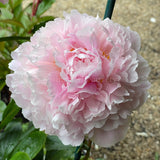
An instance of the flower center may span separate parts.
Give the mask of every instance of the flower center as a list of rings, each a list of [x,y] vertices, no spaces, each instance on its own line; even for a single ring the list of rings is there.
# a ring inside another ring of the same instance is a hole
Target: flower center
[[[110,58],[109,54],[104,51],[102,54],[102,55],[108,59],[109,61],[110,59]]]

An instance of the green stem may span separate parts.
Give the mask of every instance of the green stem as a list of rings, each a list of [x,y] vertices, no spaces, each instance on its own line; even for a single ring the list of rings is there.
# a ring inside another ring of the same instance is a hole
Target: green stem
[[[83,160],[88,160],[90,153],[92,141],[90,140],[85,139],[81,145],[76,148],[74,160],[80,160],[82,155],[83,150],[87,150],[87,152],[84,157]]]
[[[82,154],[81,153],[82,151],[81,150],[82,146],[79,146],[76,148],[74,160],[80,160]]]
[[[0,38],[0,42],[5,41],[12,41],[17,40],[15,41],[20,40],[26,40],[26,41],[30,40],[30,37],[26,37],[16,36],[11,36],[9,37],[2,37]]]
[[[43,160],[47,159],[46,158],[46,153],[47,151],[44,144],[43,149]]]
[[[87,152],[83,160],[88,160],[90,153],[92,141],[90,139],[88,142],[88,147]]]
[[[116,0],[108,0],[106,7],[104,18],[104,19],[109,18],[111,19],[112,15],[112,14]]]

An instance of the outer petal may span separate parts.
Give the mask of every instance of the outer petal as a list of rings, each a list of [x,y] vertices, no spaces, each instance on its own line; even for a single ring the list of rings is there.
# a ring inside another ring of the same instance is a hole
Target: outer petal
[[[94,129],[94,133],[92,137],[90,138],[94,141],[93,142],[102,147],[109,147],[113,145],[123,139],[126,134],[128,126],[128,122],[130,120],[127,120],[127,122],[122,125],[121,125],[116,128],[112,130],[108,131],[103,130],[103,128],[101,129]]]

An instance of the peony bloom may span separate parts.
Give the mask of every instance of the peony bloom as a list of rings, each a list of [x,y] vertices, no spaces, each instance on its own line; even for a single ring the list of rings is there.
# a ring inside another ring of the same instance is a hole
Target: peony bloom
[[[147,63],[138,53],[140,46],[140,38],[137,33],[114,22],[109,19],[102,20],[97,17],[93,17],[86,14],[82,14],[74,10],[69,14],[65,14],[65,19],[58,18],[49,22],[32,36],[30,42],[26,42],[19,46],[12,54],[13,59],[8,67],[15,72],[8,75],[6,81],[12,93],[12,97],[21,108],[23,113],[26,118],[33,122],[34,126],[43,130],[48,134],[53,135],[57,135],[65,145],[70,144],[74,146],[80,145],[86,136],[97,144],[104,147],[108,147],[114,144],[123,138],[127,130],[131,112],[140,106],[145,102],[147,95],[147,90],[150,85],[147,79],[149,72],[149,68]]]

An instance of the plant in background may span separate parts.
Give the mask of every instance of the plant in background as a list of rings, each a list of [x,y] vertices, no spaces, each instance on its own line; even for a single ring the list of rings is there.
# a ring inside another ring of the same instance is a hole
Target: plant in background
[[[64,19],[57,18],[53,21],[51,21],[34,33],[35,26],[38,22],[39,16],[38,16],[40,5],[47,1],[35,1],[29,15],[32,25],[28,25],[27,30],[18,27],[17,35],[8,35],[5,39],[12,37],[21,40],[25,37],[31,36],[30,42],[25,42],[18,47],[11,55],[13,60],[9,63],[9,67],[13,72],[7,76],[6,82],[11,92],[11,97],[15,100],[16,104],[12,100],[9,104],[7,108],[2,101],[3,109],[1,117],[2,121],[0,128],[6,131],[0,134],[0,139],[12,134],[14,130],[18,130],[19,135],[8,140],[16,139],[11,148],[2,154],[2,159],[9,159],[13,160],[23,156],[27,159],[46,159],[50,160],[55,159],[72,159],[79,160],[86,149],[86,153],[82,158],[88,160],[92,142],[104,147],[109,147],[113,145],[124,137],[128,127],[131,112],[141,106],[145,101],[147,97],[147,90],[150,85],[147,79],[150,70],[146,61],[138,54],[140,47],[140,38],[137,33],[110,20],[112,13],[115,1],[108,1],[108,3],[104,21],[97,17],[93,17],[86,14],[81,14],[74,9],[70,14],[64,13]],[[33,122],[34,127],[29,123],[19,122],[18,120],[8,123],[19,111],[22,107],[22,112],[25,118]],[[0,144],[0,148],[8,143],[4,139]],[[71,146],[77,146],[74,158],[73,156],[75,148]],[[29,144],[33,144],[28,149]],[[39,131],[34,128],[39,128]],[[46,134],[55,136],[48,136]]]

